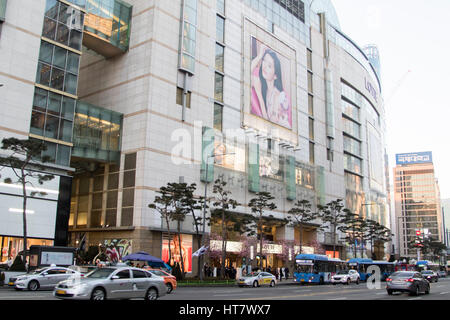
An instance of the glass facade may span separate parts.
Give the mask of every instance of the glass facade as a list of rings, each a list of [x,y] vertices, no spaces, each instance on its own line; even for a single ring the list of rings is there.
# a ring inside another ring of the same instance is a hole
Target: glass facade
[[[5,21],[6,9],[7,4],[7,0],[0,0],[0,23],[4,21]]]
[[[42,36],[79,51],[81,50],[82,40],[82,31],[84,19],[84,13],[75,8],[67,5],[56,0],[47,0],[46,5],[43,31],[42,32]]]
[[[183,2],[184,4],[182,14],[182,22],[181,42],[180,46],[181,48],[180,57],[179,68],[193,74],[195,71],[196,43],[197,21],[197,0],[184,0]]]
[[[77,87],[79,63],[80,59],[80,54],[66,49],[43,40],[41,42],[38,66],[38,70],[36,78],[36,83],[59,91],[63,91],[70,94],[75,95],[77,94]]]
[[[87,12],[84,27],[85,32],[99,38],[103,39],[123,51],[127,51],[129,46],[130,29],[132,6],[120,0],[86,0],[86,4],[85,8]]]
[[[73,130],[73,125],[75,109],[82,40],[82,31],[84,19],[84,13],[76,8],[56,0],[47,0],[44,15],[44,23],[38,61],[38,65],[30,126],[30,136],[36,139],[45,140],[47,150],[42,154],[50,157],[52,163],[68,167],[70,162]]]
[[[441,228],[441,218],[440,201],[437,189],[433,166],[432,164],[420,164],[416,165],[398,166],[394,169],[395,196],[396,202],[396,210],[400,209],[398,214],[401,238],[401,245],[404,249],[403,253],[413,255],[415,254],[415,249],[408,248],[408,244],[415,241],[416,235],[416,230],[420,230],[425,234],[436,240],[442,239]]]
[[[305,10],[304,2],[300,0],[293,0],[289,1],[283,0],[240,0],[248,6],[258,12],[268,20],[268,29],[271,30],[271,26],[274,25],[278,26],[294,38],[306,44],[310,43],[309,25],[304,22],[309,20],[309,10]]]
[[[79,101],[77,104],[74,124],[73,151],[72,156],[82,158],[94,159],[102,161],[114,162],[118,163],[120,155],[121,134],[122,122],[122,114],[92,105],[85,102]]]

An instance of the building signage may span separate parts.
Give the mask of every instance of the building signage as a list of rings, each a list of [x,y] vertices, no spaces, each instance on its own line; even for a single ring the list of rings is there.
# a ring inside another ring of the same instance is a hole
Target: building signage
[[[297,259],[296,262],[297,264],[302,265],[313,265],[313,261],[311,260],[303,260]]]
[[[365,87],[366,89],[374,99],[377,103],[377,92],[373,85],[365,78]]]
[[[396,161],[397,165],[410,164],[431,163],[432,163],[432,152],[420,152],[418,153],[397,154],[396,157]]]
[[[227,241],[226,246],[226,252],[237,253],[238,253],[242,252],[242,244],[241,242],[231,241]],[[213,251],[221,251],[222,249],[222,245],[223,241],[219,240],[211,240],[210,243],[210,250]]]

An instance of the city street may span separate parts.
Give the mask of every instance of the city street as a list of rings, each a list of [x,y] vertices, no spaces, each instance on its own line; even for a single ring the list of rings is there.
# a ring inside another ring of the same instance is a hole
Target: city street
[[[389,297],[385,289],[386,284],[382,281],[380,289],[368,289],[365,283],[346,285],[325,285],[321,286],[307,285],[303,286],[284,283],[273,288],[268,287],[250,288],[228,287],[185,287],[177,288],[172,294],[162,297],[161,300],[196,300],[201,301],[210,300],[237,300],[241,301],[250,300],[347,300],[402,300],[406,301],[411,300],[450,300],[450,278],[441,278],[438,283],[431,283],[431,293],[428,295],[410,296],[406,293],[396,293]],[[40,291],[36,292],[22,291],[17,291],[12,288],[0,288],[0,300],[58,300],[52,296],[52,291]]]

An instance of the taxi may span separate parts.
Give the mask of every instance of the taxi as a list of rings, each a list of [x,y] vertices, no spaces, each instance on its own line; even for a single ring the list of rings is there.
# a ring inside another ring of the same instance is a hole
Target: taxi
[[[237,284],[239,287],[248,286],[255,287],[259,287],[265,285],[272,287],[274,287],[275,286],[277,282],[276,278],[273,274],[266,272],[253,272],[249,274],[242,276],[237,279]]]

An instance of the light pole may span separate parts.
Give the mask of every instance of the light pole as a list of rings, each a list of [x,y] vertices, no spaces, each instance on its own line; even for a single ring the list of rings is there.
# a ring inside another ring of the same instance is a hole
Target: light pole
[[[208,177],[208,172],[209,160],[210,158],[214,158],[217,156],[222,156],[236,154],[234,153],[224,153],[220,154],[215,154],[207,156],[206,160],[205,175],[205,185],[204,194],[203,213],[202,234],[202,245],[204,245],[205,239],[205,233],[206,207],[207,195]],[[200,273],[200,280],[203,280],[203,269],[202,271],[203,265],[203,256],[205,255],[201,255],[200,258],[200,265],[199,267],[201,268]],[[214,166],[214,161],[213,164]]]

